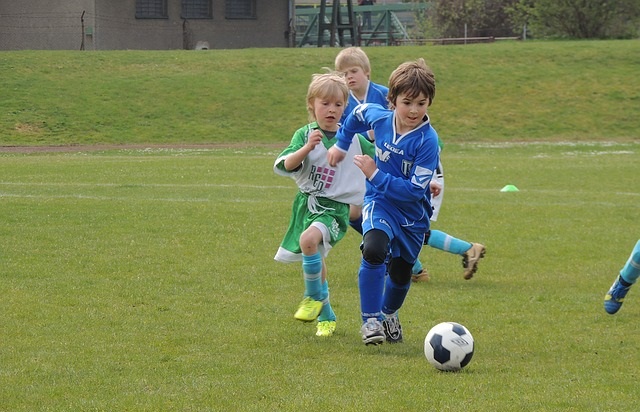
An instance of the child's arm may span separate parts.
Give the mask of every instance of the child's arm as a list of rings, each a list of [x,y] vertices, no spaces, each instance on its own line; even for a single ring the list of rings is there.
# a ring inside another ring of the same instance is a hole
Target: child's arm
[[[292,177],[291,174],[297,172],[300,168],[306,156],[312,149],[307,145],[313,145],[315,148],[315,144],[308,142],[310,141],[309,136],[311,136],[314,131],[320,133],[320,130],[314,130],[310,124],[297,130],[294,134],[289,145],[277,157],[274,164],[274,173],[284,176]]]
[[[323,135],[321,131],[317,129],[313,129],[309,134],[307,138],[307,142],[299,149],[288,156],[284,159],[284,167],[286,171],[291,171],[295,170],[300,167],[302,163],[309,153],[322,141]]]
[[[346,153],[351,143],[353,136],[357,133],[364,134],[373,128],[373,123],[382,117],[389,114],[389,110],[378,104],[370,103],[364,103],[355,107],[353,111],[346,117],[344,124],[342,124],[336,135],[338,141],[335,145]]]
[[[346,152],[342,150],[337,148],[335,144],[328,150],[327,155],[327,159],[330,165],[330,166],[334,167],[344,159],[346,155]]]
[[[359,133],[363,134],[372,128],[372,124],[384,114],[388,112],[385,108],[377,104],[366,103],[356,106],[354,109],[347,117],[339,129],[336,135],[337,141],[335,145],[328,150],[328,161],[332,167],[344,159],[345,155],[349,148],[355,134]]]
[[[377,173],[378,170],[374,159],[367,155],[354,155],[354,164],[359,167],[367,179],[372,179],[373,175]]]

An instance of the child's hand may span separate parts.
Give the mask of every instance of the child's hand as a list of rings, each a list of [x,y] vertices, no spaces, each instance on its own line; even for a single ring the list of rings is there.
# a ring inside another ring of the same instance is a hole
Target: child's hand
[[[340,150],[334,147],[331,147],[328,151],[327,155],[327,159],[330,165],[330,166],[334,167],[345,158],[346,154]]]
[[[436,197],[440,195],[442,188],[442,186],[438,183],[433,180],[431,180],[430,183],[430,192],[432,196],[432,197]]]
[[[374,173],[377,169],[375,162],[372,158],[367,155],[354,155],[354,164],[362,170],[362,171],[368,180]]]
[[[310,151],[322,141],[323,135],[321,131],[316,129],[315,129],[309,133],[307,137],[308,141],[307,141],[306,145]]]

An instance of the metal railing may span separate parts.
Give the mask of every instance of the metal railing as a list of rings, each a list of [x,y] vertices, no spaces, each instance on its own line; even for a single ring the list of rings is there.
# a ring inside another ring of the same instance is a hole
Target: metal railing
[[[352,45],[362,46],[379,45],[396,45],[409,40],[408,27],[413,24],[415,12],[427,9],[427,5],[423,3],[405,3],[401,4],[374,5],[368,6],[353,6],[353,10],[356,17],[356,35],[352,38],[342,39]],[[296,43],[297,47],[313,46],[325,44],[332,46],[341,46],[338,44],[330,44],[330,35],[323,30],[322,39],[318,39],[320,30],[319,25],[320,8],[297,6],[295,10],[295,23]],[[331,22],[327,20],[332,14],[332,7],[327,7],[323,27]],[[347,6],[341,7],[340,14],[347,15]],[[400,19],[400,15],[404,15],[404,19]],[[369,16],[371,25],[369,27]]]

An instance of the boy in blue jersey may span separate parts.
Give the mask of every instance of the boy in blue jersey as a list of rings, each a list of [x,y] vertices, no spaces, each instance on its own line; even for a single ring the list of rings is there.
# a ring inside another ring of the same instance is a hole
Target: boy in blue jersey
[[[357,105],[364,103],[376,103],[388,108],[388,87],[370,81],[371,73],[371,65],[367,54],[359,47],[348,47],[340,51],[335,59],[335,70],[344,74],[349,88],[349,96],[347,105],[341,119],[341,124]],[[476,271],[479,259],[485,255],[485,249],[483,245],[476,243],[472,243],[454,237],[442,231],[431,231],[426,234],[424,244],[445,251],[462,256],[462,262],[464,271],[463,275],[465,279],[470,279]],[[351,205],[350,210],[349,225],[362,235],[362,210],[361,206]],[[428,281],[429,275],[418,258],[412,269],[412,281],[417,282]],[[432,193],[433,208],[434,214],[430,220],[436,221],[443,195],[437,193]],[[435,174],[432,188],[439,187],[444,188],[444,180],[441,163],[439,165],[439,172]],[[368,136],[370,140],[374,141],[374,135],[370,130]]]
[[[432,212],[430,202],[429,185],[439,161],[438,138],[436,131],[431,127],[427,111],[435,96],[435,76],[423,59],[402,63],[390,76],[388,99],[391,109],[380,105],[367,103],[357,106],[341,126],[336,136],[338,141],[326,154],[330,165],[335,166],[345,158],[355,134],[373,129],[375,136],[375,161],[365,156],[354,156],[353,161],[365,175],[367,186],[363,209],[363,226],[362,259],[359,271],[359,284],[362,325],[360,330],[363,342],[368,345],[402,341],[402,330],[397,313],[403,304],[411,284],[411,270],[420,252]],[[386,260],[389,254],[388,277]]]
[[[330,250],[345,234],[348,227],[349,204],[361,204],[365,191],[365,183],[360,170],[351,161],[334,168],[328,165],[327,150],[337,142],[338,122],[345,107],[348,90],[344,78],[337,73],[315,74],[307,92],[307,109],[312,122],[295,131],[290,143],[278,156],[274,164],[275,173],[295,179],[299,189],[294,201],[288,229],[274,259],[286,263],[301,261],[305,288],[303,299],[294,315],[295,319],[305,322],[318,320],[316,335],[323,337],[331,336],[336,328],[336,316],[330,304],[325,258]],[[351,159],[356,155],[366,154],[372,159],[374,152],[373,144],[362,136],[356,134],[351,142],[347,157]]]
[[[349,47],[340,51],[335,59],[335,70],[344,74],[349,90],[348,102],[340,122],[343,123],[349,113],[358,105],[364,103],[376,103],[386,107],[388,106],[387,95],[389,90],[386,86],[375,83],[370,80],[371,74],[371,66],[367,54],[359,47]]]
[[[624,266],[619,273],[611,287],[607,293],[604,300],[604,307],[606,312],[610,314],[616,314],[622,305],[625,297],[633,284],[635,283],[640,276],[640,240],[638,240],[629,258]]]
[[[386,86],[372,82],[370,79],[371,75],[371,65],[368,57],[364,50],[359,47],[349,47],[340,51],[335,59],[335,70],[344,74],[349,88],[349,95],[348,102],[340,122],[343,123],[349,113],[358,105],[364,103],[376,103],[387,108],[389,103],[387,99],[388,89]],[[350,218],[349,223],[352,228],[362,235],[362,208],[353,204],[350,208]],[[423,271],[422,265],[417,259],[411,274],[418,277],[427,273]],[[367,137],[372,141],[374,140],[374,135],[372,131],[368,131]]]

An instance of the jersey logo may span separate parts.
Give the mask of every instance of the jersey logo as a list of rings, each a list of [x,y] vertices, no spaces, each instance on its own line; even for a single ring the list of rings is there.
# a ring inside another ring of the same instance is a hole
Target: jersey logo
[[[324,190],[330,188],[333,182],[335,176],[336,170],[325,167],[312,165],[308,178],[312,182],[314,187],[319,190]]]
[[[336,219],[333,219],[331,223],[331,228],[330,226],[329,230],[331,234],[331,238],[338,238],[340,231],[340,226]]]
[[[390,151],[396,154],[403,156],[404,154],[404,150],[402,149],[400,149],[386,142],[383,142],[384,147]]]
[[[412,162],[408,160],[403,160],[402,163],[402,171],[403,175],[408,177],[411,171],[412,165],[413,167],[413,162]]]
[[[380,161],[384,162],[388,162],[390,158],[392,152],[384,150],[386,151],[384,151],[378,147],[376,146],[375,150],[376,152],[376,156]]]
[[[380,218],[379,220],[378,218],[378,222],[381,224],[386,226],[387,227],[391,228],[391,226],[384,218]]]
[[[427,186],[433,175],[433,171],[429,169],[419,166],[417,166],[415,170],[414,174],[411,179],[411,183],[426,189]]]

